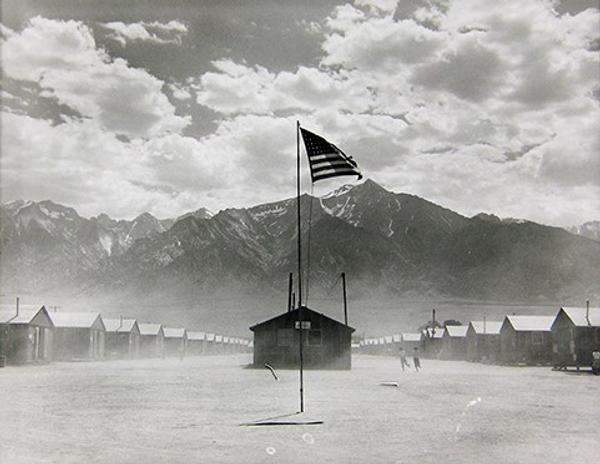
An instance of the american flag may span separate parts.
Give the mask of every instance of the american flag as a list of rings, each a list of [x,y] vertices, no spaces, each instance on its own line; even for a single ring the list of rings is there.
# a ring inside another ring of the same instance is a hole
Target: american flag
[[[320,136],[300,128],[301,133],[309,160],[312,182],[338,176],[357,175],[360,180],[362,175],[356,162],[349,156],[344,153],[337,147]]]

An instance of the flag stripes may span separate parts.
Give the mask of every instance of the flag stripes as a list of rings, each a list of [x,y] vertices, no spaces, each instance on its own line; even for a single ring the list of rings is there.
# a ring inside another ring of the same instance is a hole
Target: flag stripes
[[[323,138],[302,128],[300,129],[308,157],[311,174],[312,182],[338,176],[357,175],[359,179],[363,178],[356,162],[334,145]]]

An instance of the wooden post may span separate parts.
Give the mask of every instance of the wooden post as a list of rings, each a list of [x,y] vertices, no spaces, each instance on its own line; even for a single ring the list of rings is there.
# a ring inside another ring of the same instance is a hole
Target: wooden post
[[[299,389],[300,397],[300,412],[304,412],[304,393],[303,370],[303,341],[302,312],[302,308],[300,305],[298,310],[299,330],[299,363],[300,367],[299,371],[300,385]]]
[[[292,309],[292,302],[293,282],[293,273],[290,272],[289,276],[288,293],[287,311],[290,312]]]
[[[346,285],[346,281],[345,272],[342,272],[341,276],[342,278],[343,296],[344,316],[345,325],[348,326],[347,302]]]

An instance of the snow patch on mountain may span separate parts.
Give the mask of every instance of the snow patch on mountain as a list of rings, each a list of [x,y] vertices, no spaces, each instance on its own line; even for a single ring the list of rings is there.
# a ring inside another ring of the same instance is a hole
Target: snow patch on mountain
[[[47,216],[53,219],[58,219],[65,218],[65,214],[59,211],[51,211],[49,210],[45,207],[40,205],[39,207],[42,213],[43,213]]]
[[[273,216],[278,217],[286,213],[288,209],[287,205],[280,205],[282,204],[267,208],[261,209],[257,211],[254,211],[251,213],[254,219],[259,220],[263,219],[265,217],[269,216]]]
[[[20,210],[27,207],[32,206],[33,202],[29,200],[28,201],[20,200],[13,200],[3,204],[4,208],[6,208],[11,214],[12,215],[17,215]]]
[[[341,187],[333,191],[328,193],[321,197],[321,199],[327,199],[339,197],[344,195],[351,191],[355,186],[352,184],[346,184]]]
[[[347,222],[355,227],[357,227],[360,221],[360,217],[354,217],[354,212],[356,205],[349,195],[340,206],[340,204],[330,207],[329,207],[323,202],[324,198],[321,198],[320,201],[321,206],[325,211],[329,215],[343,219]]]
[[[40,215],[32,208],[25,210],[25,207],[19,209],[18,220],[18,224],[25,230],[29,228],[32,222],[36,223],[40,227],[50,234],[52,235],[55,230],[55,226],[49,218]]]
[[[111,236],[107,234],[101,234],[99,238],[100,243],[105,251],[106,251],[107,255],[110,256],[112,252],[113,240]]]
[[[394,234],[393,225],[393,219],[390,219],[389,223],[388,223],[387,227],[383,232],[384,235],[389,238],[390,237]]]

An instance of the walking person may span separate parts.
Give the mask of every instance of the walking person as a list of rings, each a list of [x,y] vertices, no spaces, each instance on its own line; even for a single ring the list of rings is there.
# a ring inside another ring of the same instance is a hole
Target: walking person
[[[419,353],[418,347],[414,347],[413,358],[413,364],[414,362],[415,370],[418,372],[420,370],[421,366],[420,362]]]
[[[410,367],[410,366],[407,360],[406,355],[405,349],[402,347],[400,347],[399,350],[399,355],[401,363],[402,370],[403,372],[405,371],[405,367]]]

